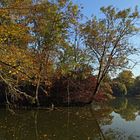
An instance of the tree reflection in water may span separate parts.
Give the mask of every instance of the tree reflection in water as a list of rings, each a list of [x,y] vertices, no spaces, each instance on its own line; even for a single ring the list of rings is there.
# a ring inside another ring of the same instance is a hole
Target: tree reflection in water
[[[14,114],[5,109],[0,109],[0,140],[102,140],[104,136],[106,140],[140,140],[140,128],[139,130],[140,124],[140,100],[134,99],[120,98],[113,100],[105,105],[105,103],[101,104],[94,104],[90,107],[82,107],[60,108],[54,111],[44,110],[16,110]]]
[[[140,140],[140,116],[139,112],[140,108],[140,100],[138,99],[116,98],[118,99],[113,100],[106,105],[100,105],[100,109],[96,110],[96,115],[99,116],[100,114],[99,122],[103,132],[107,140]]]
[[[11,114],[8,110],[4,109],[0,109],[0,139],[3,140],[100,140],[102,139],[97,125],[95,120],[90,112],[89,107],[73,108],[75,107],[71,108],[61,108],[58,110],[53,111],[43,110],[18,110],[14,113],[16,114]]]

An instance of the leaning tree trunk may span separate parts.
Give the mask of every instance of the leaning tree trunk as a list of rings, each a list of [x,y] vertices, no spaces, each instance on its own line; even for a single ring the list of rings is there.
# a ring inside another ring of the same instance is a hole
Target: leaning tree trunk
[[[101,83],[102,82],[97,82],[97,83],[94,90],[93,95],[93,97],[97,95],[99,91]]]

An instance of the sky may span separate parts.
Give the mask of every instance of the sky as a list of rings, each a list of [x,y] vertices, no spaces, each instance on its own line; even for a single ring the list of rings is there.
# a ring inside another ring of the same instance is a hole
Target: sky
[[[79,4],[80,5],[81,3],[84,8],[82,11],[85,15],[89,17],[93,14],[98,15],[100,14],[100,7],[104,6],[108,6],[110,5],[114,6],[119,9],[130,8],[134,8],[137,4],[140,8],[140,0],[71,0],[75,3]]]
[[[134,9],[137,4],[139,12],[140,10],[140,0],[71,0],[75,3],[82,6],[83,8],[81,12],[85,15],[83,16],[85,16],[90,19],[92,15],[96,15],[97,17],[101,17],[102,15],[100,11],[100,7],[104,6],[108,6],[111,5],[121,10],[121,9],[130,8]],[[132,70],[135,77],[136,76],[140,75],[140,56],[133,56],[133,59],[135,59],[139,61],[139,65],[138,63]],[[138,48],[140,48],[140,35],[131,39],[132,43]]]

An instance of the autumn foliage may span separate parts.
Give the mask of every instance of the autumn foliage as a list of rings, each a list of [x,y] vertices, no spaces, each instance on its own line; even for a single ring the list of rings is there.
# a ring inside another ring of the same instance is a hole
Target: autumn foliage
[[[66,0],[45,1],[39,0],[34,1],[30,0],[1,0],[0,3],[0,88],[2,92],[0,95],[5,98],[5,102],[9,105],[17,104],[22,105],[30,104],[38,106],[41,105],[54,103],[58,104],[63,103],[72,104],[83,103],[90,103],[94,99],[98,101],[105,100],[113,93],[109,82],[104,81],[105,76],[111,71],[122,66],[126,66],[128,55],[135,52],[135,48],[130,47],[127,43],[126,38],[134,33],[138,31],[133,22],[138,16],[137,8],[132,14],[130,8],[123,11],[116,11],[116,9],[110,6],[106,8],[100,8],[103,13],[109,15],[104,19],[99,21],[95,18],[92,22],[88,22],[82,25],[78,22],[82,16],[80,13],[80,8],[70,1]],[[110,24],[104,23],[108,20]]]

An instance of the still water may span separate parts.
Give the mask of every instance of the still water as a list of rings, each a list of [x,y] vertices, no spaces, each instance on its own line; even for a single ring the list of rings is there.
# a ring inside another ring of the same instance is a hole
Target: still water
[[[53,111],[45,109],[39,110],[14,110],[14,112],[7,109],[0,108],[0,140],[104,140],[102,139],[111,140],[140,140],[140,100],[136,99],[124,99],[116,99],[110,102],[105,105],[103,104],[92,104],[92,106],[81,107],[59,108]]]

